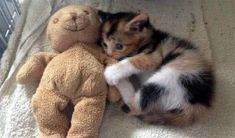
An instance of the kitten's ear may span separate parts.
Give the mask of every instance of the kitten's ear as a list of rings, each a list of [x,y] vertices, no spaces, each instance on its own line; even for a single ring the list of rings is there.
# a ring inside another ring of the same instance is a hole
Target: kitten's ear
[[[105,22],[103,21],[110,19],[112,15],[112,13],[105,12],[101,10],[98,10],[98,14],[101,22]]]
[[[139,11],[137,15],[131,20],[127,23],[126,28],[127,32],[128,31],[136,32],[143,31],[141,30],[149,24],[149,17],[147,13],[142,11]]]

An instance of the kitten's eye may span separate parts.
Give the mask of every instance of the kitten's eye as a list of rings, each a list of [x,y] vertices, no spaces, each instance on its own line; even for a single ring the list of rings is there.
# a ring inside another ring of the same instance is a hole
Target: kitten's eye
[[[102,42],[102,44],[103,48],[107,48],[107,47],[106,43]]]
[[[115,48],[119,50],[123,49],[123,45],[119,43],[118,42],[115,46]]]

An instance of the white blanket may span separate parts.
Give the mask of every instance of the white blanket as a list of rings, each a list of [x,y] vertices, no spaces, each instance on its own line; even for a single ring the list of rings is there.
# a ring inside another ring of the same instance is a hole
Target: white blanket
[[[207,33],[203,21],[203,15],[201,9],[201,0],[149,0],[147,1],[139,0],[77,0],[25,0],[21,17],[17,24],[9,42],[9,45],[1,61],[0,68],[0,86],[0,138],[29,138],[38,136],[38,131],[31,111],[30,102],[31,97],[34,93],[37,84],[26,86],[17,85],[15,81],[15,76],[19,68],[28,56],[39,51],[48,51],[47,43],[45,35],[45,30],[49,16],[57,9],[63,5],[74,3],[80,3],[92,5],[106,11],[136,11],[140,9],[150,12],[149,13],[151,21],[156,27],[170,32],[173,34],[190,39],[202,49],[207,57],[211,57]],[[109,105],[106,111],[102,127],[100,133],[100,138],[127,138],[131,137],[136,138],[154,138],[158,137],[165,138],[171,138],[178,137],[182,138],[203,137],[223,137],[225,133],[218,132],[221,124],[214,123],[213,119],[194,125],[194,126],[182,129],[162,126],[154,126],[145,124],[132,117],[129,117],[120,111],[116,105]],[[226,129],[227,133],[232,131],[230,129]]]

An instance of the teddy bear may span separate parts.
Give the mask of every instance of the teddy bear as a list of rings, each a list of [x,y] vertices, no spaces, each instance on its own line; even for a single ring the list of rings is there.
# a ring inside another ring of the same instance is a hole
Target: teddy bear
[[[101,47],[96,44],[98,36],[100,22],[97,14],[97,10],[89,6],[75,5],[69,5],[59,10],[50,17],[47,29],[47,36],[49,41],[49,45],[56,51],[55,53],[45,52],[40,52],[30,57],[20,69],[16,77],[18,83],[25,84],[34,81],[40,81],[35,93],[32,98],[31,105],[32,105],[33,113],[40,131],[39,137],[62,138],[68,137],[71,138],[93,138],[98,136],[98,131],[101,124],[105,108],[107,96],[110,101],[116,102],[120,99],[120,95],[116,89],[108,86],[103,75],[104,69],[104,65],[114,61],[103,54]],[[72,113],[71,121],[67,118],[65,108],[70,104],[74,105],[74,109]]]

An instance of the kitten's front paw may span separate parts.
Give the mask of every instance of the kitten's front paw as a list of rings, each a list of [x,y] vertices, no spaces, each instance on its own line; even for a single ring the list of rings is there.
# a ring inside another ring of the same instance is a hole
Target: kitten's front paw
[[[119,84],[117,83],[121,80],[119,79],[122,79],[122,76],[119,68],[114,65],[110,66],[109,66],[105,69],[104,74],[106,80],[109,85],[114,85]]]

